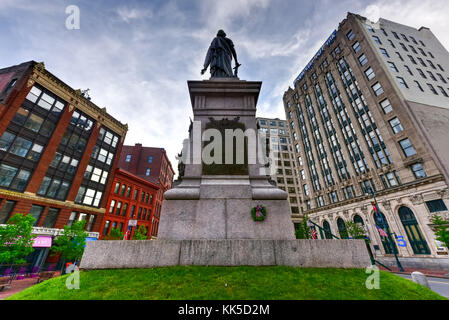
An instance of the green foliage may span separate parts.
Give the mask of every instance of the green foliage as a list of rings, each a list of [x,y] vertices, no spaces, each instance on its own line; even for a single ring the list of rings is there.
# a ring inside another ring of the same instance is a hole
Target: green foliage
[[[436,238],[437,240],[442,242],[448,249],[449,247],[449,232],[448,228],[449,224],[449,221],[445,220],[440,216],[436,214],[434,214],[431,220],[432,222],[435,226],[435,232]]]
[[[6,226],[0,226],[0,263],[11,264],[20,264],[25,263],[24,257],[25,257],[35,250],[33,248],[33,239],[36,237],[31,234],[35,218],[29,215],[25,215],[17,213],[9,219]]]
[[[119,228],[112,228],[110,232],[104,239],[105,240],[123,240],[124,236],[124,235],[120,230]]]
[[[84,229],[86,222],[85,220],[81,221],[77,221],[72,224],[72,226],[64,226],[64,232],[54,240],[53,245],[51,249],[54,254],[60,253],[62,258],[66,261],[76,261],[81,259],[83,254],[86,241],[87,233]]]
[[[132,240],[146,240],[147,238],[146,233],[147,235],[147,230],[145,226],[141,225],[134,233]]]
[[[266,216],[267,216],[267,212],[266,207],[262,206],[262,211],[263,217],[256,217],[256,207],[253,207],[251,210],[251,214],[254,221],[261,221],[265,220]]]
[[[144,269],[116,269],[80,271],[81,290],[67,290],[65,284],[69,275],[54,278],[24,290],[6,299],[9,300],[158,300],[314,300],[448,300],[423,286],[391,273],[383,271],[379,272],[380,290],[368,290],[365,284],[368,276],[364,269],[297,268],[284,266],[238,266],[234,267],[202,266],[175,266]]]
[[[352,221],[347,221],[345,223],[347,231],[351,238],[356,239],[365,239],[365,232],[363,228],[358,224]]]
[[[312,237],[312,235],[311,230],[309,226],[307,226],[307,222],[309,219],[307,215],[306,214],[303,218],[302,222],[298,225],[300,226],[295,230],[295,233],[296,239],[311,239]]]

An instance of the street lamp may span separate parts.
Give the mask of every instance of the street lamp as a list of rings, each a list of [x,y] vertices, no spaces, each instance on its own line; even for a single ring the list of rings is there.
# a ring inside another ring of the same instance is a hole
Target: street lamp
[[[400,272],[404,272],[404,270],[398,258],[397,253],[394,247],[394,243],[389,227],[385,221],[384,220],[383,215],[380,210],[376,199],[375,194],[371,187],[367,187],[368,192],[367,193],[372,195],[374,200],[374,205],[377,212],[379,219],[380,217],[381,222],[385,228],[387,233],[388,238],[391,244],[391,248],[395,257],[396,262],[399,270]]]

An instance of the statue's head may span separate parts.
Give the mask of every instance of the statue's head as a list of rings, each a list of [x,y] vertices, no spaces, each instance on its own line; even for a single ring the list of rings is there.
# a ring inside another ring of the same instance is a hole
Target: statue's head
[[[217,32],[217,36],[220,37],[226,37],[226,33],[222,30],[221,29]]]

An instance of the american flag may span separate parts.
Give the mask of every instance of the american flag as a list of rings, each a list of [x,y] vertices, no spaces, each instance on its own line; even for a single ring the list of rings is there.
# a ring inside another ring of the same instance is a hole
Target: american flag
[[[386,232],[382,229],[376,225],[377,230],[379,231],[380,235],[386,237],[388,236]]]
[[[311,231],[312,237],[313,239],[317,239],[317,235],[314,228],[312,227],[311,226]]]

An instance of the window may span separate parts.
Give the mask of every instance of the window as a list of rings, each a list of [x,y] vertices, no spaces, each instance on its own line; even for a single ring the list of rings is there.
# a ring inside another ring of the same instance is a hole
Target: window
[[[399,43],[403,50],[407,52],[408,52],[408,50],[406,46],[402,43]]]
[[[420,74],[422,78],[427,79],[427,78],[424,73],[421,69],[417,68],[418,73]]]
[[[427,72],[432,80],[437,81],[437,80],[431,71],[427,71]]]
[[[355,36],[352,30],[350,30],[346,35],[349,40],[351,41],[354,37]]]
[[[436,65],[438,66],[440,70],[444,72],[444,71],[443,67],[439,64]]]
[[[358,58],[361,65],[364,66],[368,61],[365,55],[366,54],[363,54]]]
[[[148,168],[147,167],[145,175],[148,176],[150,175],[151,170],[152,169]]]
[[[447,211],[448,210],[443,200],[441,199],[437,199],[439,200],[426,201],[426,205],[431,213],[443,211]]]
[[[402,87],[406,89],[408,89],[408,86],[405,81],[402,77],[397,77],[398,82],[401,86]]]
[[[35,222],[34,222],[33,226],[36,226],[37,225],[41,215],[45,208],[45,207],[37,205],[32,205],[31,209],[29,214],[34,218],[35,218]]]
[[[109,211],[109,213],[113,214],[111,213],[113,213],[116,202],[116,200],[111,200]]]
[[[309,196],[309,189],[307,184],[304,184],[303,186],[304,194],[307,196]]]
[[[396,54],[401,61],[405,61],[404,60],[399,52],[396,52]]]
[[[365,25],[366,29],[369,31],[374,33],[375,32],[373,28],[369,25]]]
[[[436,95],[438,95],[437,91],[435,89],[432,84],[427,83],[428,86],[431,91]]]
[[[393,48],[396,48],[393,42],[391,41],[393,40],[388,39],[388,40],[390,44]]]
[[[391,69],[392,70],[396,72],[399,72],[397,68],[393,62],[388,61],[387,63]]]
[[[393,31],[392,32],[392,33],[396,39],[400,39],[397,33]]]
[[[419,57],[417,58],[421,65],[425,67],[427,67],[427,66],[424,62],[422,58]]]
[[[378,81],[377,83],[372,86],[372,88],[376,96],[378,96],[382,94],[384,92],[382,87]]]
[[[410,68],[406,65],[404,65],[404,67],[408,72],[412,77],[413,75],[413,74]]]
[[[412,63],[416,65],[417,64],[414,58],[412,57],[414,56],[408,55],[409,58]]]
[[[415,48],[411,45],[409,45],[409,47],[413,53],[417,54],[417,52]]]
[[[437,75],[443,83],[447,83],[447,82],[444,78],[440,73],[437,73]]]
[[[114,193],[117,194],[118,194],[120,188],[120,184],[121,183],[117,182],[114,189]]]
[[[368,80],[372,80],[375,76],[375,74],[372,68],[371,67],[369,68],[365,71],[365,74],[368,79]]]
[[[18,136],[12,145],[9,151],[10,153],[23,157],[25,157],[28,152],[29,149],[31,148],[32,142],[26,139],[19,137]]]
[[[444,89],[443,87],[439,86],[438,87],[442,94],[446,97],[448,97],[448,95]]]
[[[412,164],[411,169],[417,179],[421,178],[425,178],[426,176],[426,174],[421,163],[417,163],[413,165]]]
[[[131,157],[132,155],[131,154],[127,154],[125,160],[126,162],[130,162],[131,161]]]
[[[107,235],[109,232],[110,225],[110,221],[108,219],[105,223],[103,230],[103,235]]]
[[[408,38],[403,34],[401,34],[402,38],[406,41],[409,42]]]
[[[148,158],[148,163],[152,163],[153,159],[152,155],[151,157],[150,155]]]
[[[417,154],[416,153],[416,152],[408,138],[405,139],[400,141],[399,140],[399,145],[400,144],[403,151],[406,156],[406,157],[410,157]]]
[[[389,121],[390,125],[391,126],[394,133],[396,134],[404,130],[398,118],[396,117]]]
[[[419,82],[415,80],[414,82],[419,90],[422,92],[424,92],[424,91]]]
[[[373,39],[375,43],[379,44],[380,46],[382,44],[380,40],[377,36],[372,36]]]
[[[388,36],[388,35],[384,28],[381,28],[382,33],[386,36]]]
[[[414,44],[418,44],[416,40],[413,36],[409,36]]]
[[[352,47],[355,53],[358,53],[356,52],[360,51],[361,48],[359,42],[357,41],[358,42],[354,43]]]
[[[419,40],[420,44],[424,47],[426,47],[424,43],[422,42],[424,41]]]
[[[0,186],[19,191],[24,191],[31,173],[30,171],[22,169],[19,170],[18,168],[4,164],[0,164]]]
[[[382,48],[380,48],[380,52],[383,53],[381,54],[388,58],[390,57],[386,49]]]
[[[45,218],[43,225],[43,227],[52,228],[54,227],[56,222],[59,215],[60,209],[54,208],[49,208],[48,212]]]
[[[14,201],[7,200],[4,204],[0,211],[0,224],[4,224],[8,221],[13,210],[16,204],[16,202]]]

